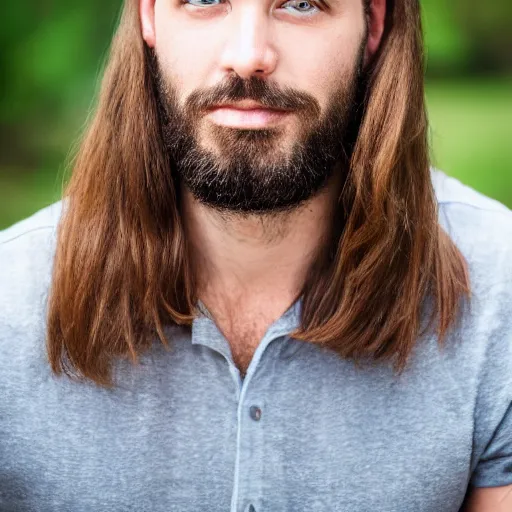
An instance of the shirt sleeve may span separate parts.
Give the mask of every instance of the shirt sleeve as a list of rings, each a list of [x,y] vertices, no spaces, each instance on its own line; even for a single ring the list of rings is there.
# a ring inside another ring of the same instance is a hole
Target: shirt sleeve
[[[470,484],[475,487],[492,487],[503,486],[512,484],[512,406],[509,401],[508,407],[502,420],[496,429],[490,441],[479,459],[476,467],[471,477]]]
[[[490,330],[491,334],[484,363],[479,380],[474,420],[475,420],[473,450],[474,454],[473,471],[470,478],[470,485],[477,487],[498,487],[512,484],[512,286],[508,293],[510,301],[504,309],[502,304],[498,309],[504,312],[497,318],[487,319],[495,328]]]

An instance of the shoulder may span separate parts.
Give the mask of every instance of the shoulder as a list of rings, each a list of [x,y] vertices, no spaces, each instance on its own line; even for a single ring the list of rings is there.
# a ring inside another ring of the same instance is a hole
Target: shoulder
[[[59,201],[38,211],[29,217],[22,220],[0,232],[0,278],[5,285],[3,279],[9,279],[9,276],[14,277],[17,272],[22,270],[27,271],[48,263],[47,258],[55,240],[58,223],[61,215],[63,202]]]
[[[501,406],[506,407],[512,392],[512,300],[512,211],[502,204],[447,176],[439,171],[433,171],[432,176],[438,202],[439,222],[467,261],[471,292],[469,301],[465,302],[453,339],[461,342],[454,371],[459,374],[463,368],[471,368],[472,378],[476,378],[484,388],[490,386],[495,397],[502,396]]]
[[[57,227],[62,212],[63,202],[59,201],[38,211],[29,217],[0,232],[0,330],[5,330],[6,325],[14,326],[18,324],[16,318],[26,321],[37,316],[43,306],[49,284],[55,247]]]
[[[512,228],[512,211],[503,204],[479,192],[458,180],[436,169],[431,169],[431,175],[439,209],[439,219],[444,228],[456,236],[463,235],[464,239],[469,241],[474,240],[478,241],[478,237],[487,235],[495,236],[504,230],[510,232]],[[510,246],[511,241],[498,237],[504,246]],[[483,233],[481,228],[486,228]]]
[[[21,240],[22,243],[35,236],[42,231],[54,230],[58,223],[61,214],[63,201],[59,201],[39,210],[30,216],[1,231],[0,232],[0,250],[7,250],[5,249],[16,245],[16,240]]]
[[[464,337],[471,340],[471,344],[475,349],[479,345],[482,350],[488,350],[495,344],[497,352],[510,357],[506,363],[512,366],[512,211],[502,204],[480,193],[439,171],[433,171],[433,182],[438,202],[439,222],[465,258],[469,273],[471,292],[470,307],[462,324]]]
[[[508,283],[509,293],[512,298],[512,211],[503,204],[480,193],[456,179],[448,176],[440,171],[432,169],[432,179],[438,203],[439,219],[440,224],[453,240],[466,259],[472,276],[473,285],[479,288],[486,288]]]

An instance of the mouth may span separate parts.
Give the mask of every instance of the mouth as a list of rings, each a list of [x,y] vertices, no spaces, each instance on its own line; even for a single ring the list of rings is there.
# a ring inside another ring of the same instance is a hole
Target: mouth
[[[218,105],[214,106],[208,110],[208,117],[216,124],[228,127],[251,129],[265,128],[283,121],[290,115],[290,111],[270,108],[261,105],[254,102],[241,102],[241,103],[226,105]]]
[[[249,100],[244,100],[239,102],[226,104],[217,104],[209,108],[209,110],[215,110],[221,108],[226,108],[240,110],[266,110],[278,112],[289,112],[289,109],[272,107],[263,105],[255,101]]]

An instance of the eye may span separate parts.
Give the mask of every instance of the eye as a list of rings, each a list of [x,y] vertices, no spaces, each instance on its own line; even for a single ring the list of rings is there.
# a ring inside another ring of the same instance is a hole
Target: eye
[[[203,0],[204,3],[201,3],[201,1],[196,2],[198,3],[193,3],[188,0],[181,0],[181,3],[186,5],[190,5],[194,7],[199,7],[199,8],[203,7],[207,7],[210,5],[218,5],[212,0]]]
[[[305,7],[303,6],[308,5],[314,9],[313,11],[298,10],[297,12],[304,14],[307,16],[310,16],[315,13],[320,11],[319,10],[313,3],[308,0],[296,0],[294,1],[289,1],[282,5],[290,4]]]
[[[212,1],[210,0],[205,0],[205,4],[201,5],[198,5],[192,4],[187,0],[182,0],[181,4],[188,4],[199,7],[203,7],[207,5],[214,5]]]
[[[282,5],[290,4],[293,9],[301,15],[310,16],[320,11],[316,5],[312,2],[308,0],[289,0]],[[194,7],[203,8],[212,5],[220,5],[215,3],[218,0],[193,0],[197,3],[192,3],[191,0],[181,0],[181,4],[190,5]],[[313,10],[301,10],[306,6],[310,6]],[[221,3],[224,3],[224,0],[221,0]],[[299,7],[299,9],[296,8]]]

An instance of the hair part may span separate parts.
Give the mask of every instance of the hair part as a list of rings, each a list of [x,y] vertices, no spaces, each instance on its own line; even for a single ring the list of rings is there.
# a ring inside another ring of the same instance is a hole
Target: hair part
[[[59,229],[48,307],[47,347],[51,369],[58,375],[64,371],[71,379],[88,379],[101,386],[112,387],[112,363],[115,357],[128,357],[132,362],[158,338],[168,348],[165,325],[190,325],[197,313],[196,285],[189,258],[172,169],[164,147],[149,49],[142,39],[137,0],[126,0],[102,84],[97,110],[75,158],[72,176],[64,194],[64,207]],[[349,174],[340,201],[340,232],[333,232],[332,244],[312,269],[304,286],[301,326],[291,337],[328,347],[344,358],[356,361],[393,361],[396,370],[401,373],[420,334],[421,322],[430,298],[432,306],[425,332],[435,325],[440,345],[456,319],[463,297],[470,294],[469,273],[463,256],[439,224],[437,203],[430,177],[427,134],[428,130],[423,88],[424,70],[420,9],[418,0],[388,0],[386,28],[382,44],[369,72],[360,128],[351,159]]]

